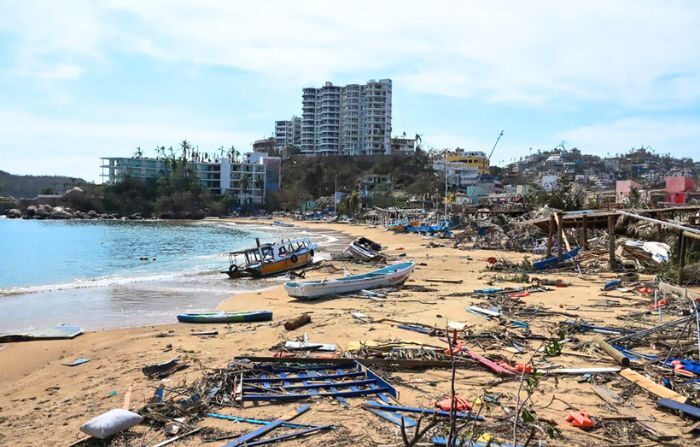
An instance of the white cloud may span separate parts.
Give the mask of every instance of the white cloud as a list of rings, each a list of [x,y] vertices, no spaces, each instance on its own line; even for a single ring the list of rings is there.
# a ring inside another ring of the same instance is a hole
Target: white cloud
[[[45,175],[58,174],[75,176],[94,181],[99,181],[99,158],[105,156],[130,156],[139,145],[147,155],[153,155],[152,150],[156,145],[177,146],[182,139],[187,139],[204,151],[212,151],[220,145],[235,145],[246,152],[252,142],[260,136],[254,134],[224,130],[219,128],[203,127],[188,122],[169,120],[166,124],[156,121],[116,121],[80,120],[43,117],[35,114],[0,109],[0,133],[3,137],[3,146],[0,150],[0,168],[11,173]]]
[[[637,117],[584,126],[559,133],[556,138],[567,141],[568,145],[577,147],[586,153],[594,153],[600,156],[625,152],[633,147],[650,146],[659,153],[668,153],[678,157],[697,157],[700,138],[700,119],[694,118],[683,119],[665,118],[641,118]]]
[[[700,7],[695,1],[644,1],[632,0],[575,2],[536,1],[461,2],[376,1],[328,2],[318,0],[247,2],[243,1],[115,0],[100,3],[76,0],[72,2],[49,2],[18,7],[26,2],[9,2],[2,10],[9,10],[13,29],[22,36],[22,45],[33,55],[75,55],[100,59],[108,50],[137,53],[173,62],[230,67],[299,83],[310,84],[340,77],[392,76],[402,88],[455,97],[478,97],[495,102],[542,103],[564,99],[581,99],[655,108],[688,104],[700,99],[700,27]]]

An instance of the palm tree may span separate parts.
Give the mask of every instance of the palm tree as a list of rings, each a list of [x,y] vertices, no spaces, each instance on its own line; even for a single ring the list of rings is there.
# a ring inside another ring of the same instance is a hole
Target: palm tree
[[[192,148],[192,146],[185,138],[180,144],[180,145],[182,152],[182,157],[185,161],[186,160],[189,152]]]

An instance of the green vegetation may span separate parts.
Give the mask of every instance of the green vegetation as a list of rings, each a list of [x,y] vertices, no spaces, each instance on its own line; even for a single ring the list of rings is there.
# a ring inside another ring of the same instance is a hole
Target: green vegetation
[[[304,202],[332,196],[335,191],[347,194],[346,198],[338,204],[339,213],[354,214],[363,205],[371,205],[380,207],[399,206],[405,204],[405,199],[391,191],[399,191],[427,200],[436,202],[440,200],[444,180],[432,170],[429,154],[419,149],[410,156],[402,155],[361,156],[349,157],[313,157],[295,156],[283,163],[282,168],[283,189],[275,195],[274,205],[286,210],[297,209]],[[372,188],[372,198],[361,197],[359,193],[363,178],[370,175],[389,176],[390,185],[382,184]]]

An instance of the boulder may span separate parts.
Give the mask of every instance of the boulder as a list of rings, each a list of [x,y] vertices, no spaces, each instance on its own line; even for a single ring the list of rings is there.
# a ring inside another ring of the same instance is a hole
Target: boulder
[[[73,217],[72,213],[69,212],[69,209],[66,209],[62,207],[58,206],[53,208],[49,216],[53,219],[69,219]]]
[[[98,213],[94,210],[89,210],[87,213],[87,218],[92,219],[96,218],[98,217]]]
[[[12,208],[14,209],[10,209],[7,213],[7,217],[10,218],[20,218],[22,217],[22,213],[20,210],[16,209]]]
[[[38,208],[34,205],[31,205],[27,207],[24,212],[24,217],[29,218],[34,218],[37,213]]]

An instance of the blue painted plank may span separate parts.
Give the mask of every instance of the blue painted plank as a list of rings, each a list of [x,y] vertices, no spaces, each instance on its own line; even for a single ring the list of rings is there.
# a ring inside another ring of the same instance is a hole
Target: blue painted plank
[[[416,421],[408,417],[399,415],[398,413],[368,408],[367,410],[380,417],[398,426],[402,426],[402,420],[405,427],[410,428],[414,427],[418,424]]]
[[[363,376],[365,374],[360,371],[356,371],[352,372],[347,372],[343,373],[322,375],[314,376],[314,380],[328,380],[339,379],[343,378]],[[258,377],[246,378],[245,381],[250,383],[271,382],[282,382],[284,379],[279,379],[260,376],[262,377]],[[284,380],[291,382],[303,382],[305,379],[301,377],[288,377]]]
[[[269,438],[262,440],[255,441],[245,444],[246,447],[251,447],[255,446],[268,444],[273,443],[306,435],[325,430],[334,429],[335,427],[331,425],[327,425],[325,426],[318,426],[304,430],[296,431],[298,432],[287,433],[287,434]]]
[[[288,401],[308,398],[313,396],[310,394],[301,393],[287,394],[276,394],[270,393],[268,394],[244,394],[242,399],[245,401]],[[354,397],[372,394],[376,394],[380,392],[391,392],[392,390],[388,388],[381,387],[374,389],[365,389],[357,391],[350,390],[346,391],[340,391],[336,393],[330,392],[319,392],[316,396],[327,397]]]
[[[692,406],[694,405],[685,404],[669,399],[662,398],[657,400],[657,405],[661,406],[668,409],[679,411],[695,419],[700,419],[700,407]]]
[[[242,445],[250,445],[249,441],[259,437],[267,433],[284,424],[287,421],[281,420],[276,420],[264,426],[252,431],[245,434],[231,441],[223,446],[221,447],[238,447]]]
[[[440,416],[449,417],[451,412],[442,410],[418,408],[416,407],[409,407],[393,405],[387,405],[374,401],[375,402],[370,401],[365,404],[365,407],[370,407],[375,409],[386,410],[415,413],[427,415],[432,415],[434,414]],[[480,421],[485,419],[481,416],[474,415],[468,412],[456,412],[456,417],[460,419],[471,419]]]

